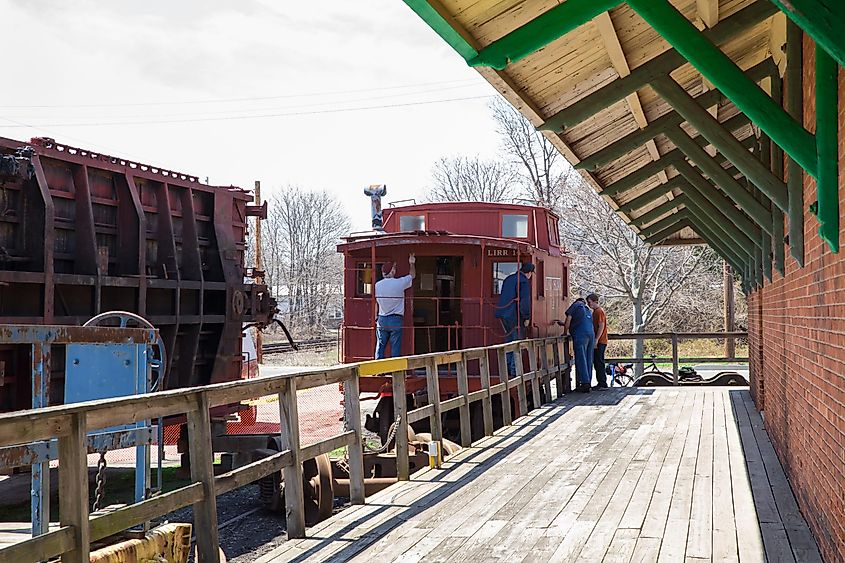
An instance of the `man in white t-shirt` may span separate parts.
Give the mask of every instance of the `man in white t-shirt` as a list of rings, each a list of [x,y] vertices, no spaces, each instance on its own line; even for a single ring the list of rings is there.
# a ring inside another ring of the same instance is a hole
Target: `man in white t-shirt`
[[[412,286],[412,282],[415,276],[415,257],[412,253],[409,257],[409,275],[396,278],[396,265],[393,261],[383,264],[382,269],[383,279],[375,283],[375,296],[378,303],[377,334],[377,341],[375,353],[375,359],[384,359],[388,340],[390,344],[390,357],[397,357],[401,355],[402,328],[403,323],[405,291]]]

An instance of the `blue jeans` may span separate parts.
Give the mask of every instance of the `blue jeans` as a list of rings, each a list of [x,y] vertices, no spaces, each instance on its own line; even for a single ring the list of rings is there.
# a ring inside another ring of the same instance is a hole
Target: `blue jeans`
[[[502,318],[501,320],[503,328],[505,332],[505,342],[511,342],[523,339],[524,337],[524,327],[515,319],[510,319]],[[508,376],[512,377],[516,375],[515,365],[516,365],[514,354],[513,352],[507,352],[506,356],[508,369]]]
[[[390,357],[396,357],[401,356],[402,329],[403,315],[391,315],[383,316],[379,315],[377,321],[377,341],[375,353],[375,359],[384,359],[386,347],[389,340],[391,353]]]
[[[576,372],[576,380],[579,385],[583,385],[590,386],[592,378],[593,355],[595,343],[595,336],[592,332],[588,334],[577,334],[573,335],[573,342]]]

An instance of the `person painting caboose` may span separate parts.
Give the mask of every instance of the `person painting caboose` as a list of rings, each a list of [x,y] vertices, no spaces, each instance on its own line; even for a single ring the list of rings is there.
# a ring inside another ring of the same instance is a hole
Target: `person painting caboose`
[[[375,353],[375,359],[384,359],[388,341],[390,345],[390,357],[401,357],[402,328],[403,326],[405,299],[405,291],[410,288],[415,277],[415,254],[409,254],[409,275],[396,278],[396,265],[393,261],[385,263],[382,267],[383,278],[375,284],[375,297],[378,303],[377,334],[377,341]]]
[[[525,328],[529,326],[531,314],[531,288],[530,279],[535,267],[530,263],[524,263],[517,272],[506,277],[503,281],[501,287],[499,301],[495,315],[500,321],[505,334],[505,342],[511,342],[525,338]],[[515,375],[515,361],[513,352],[507,352],[507,359],[508,371],[510,376]]]

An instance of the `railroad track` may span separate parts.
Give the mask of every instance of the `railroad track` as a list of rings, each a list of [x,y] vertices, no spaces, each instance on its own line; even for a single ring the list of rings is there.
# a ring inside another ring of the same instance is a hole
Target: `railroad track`
[[[329,337],[306,340],[297,342],[297,346],[300,351],[305,350],[329,348],[337,342],[336,337]],[[290,343],[284,342],[278,343],[271,343],[262,345],[262,354],[268,354],[285,353],[294,351]]]

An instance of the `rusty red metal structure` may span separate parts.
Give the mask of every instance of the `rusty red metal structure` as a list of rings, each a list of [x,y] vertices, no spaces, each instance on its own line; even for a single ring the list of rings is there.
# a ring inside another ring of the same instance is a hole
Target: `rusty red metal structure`
[[[415,252],[417,274],[412,288],[406,292],[402,355],[408,355],[484,346],[504,342],[504,331],[495,316],[500,284],[507,275],[515,272],[521,263],[530,262],[536,266],[532,285],[532,325],[527,336],[535,338],[560,334],[562,328],[552,321],[563,318],[569,299],[568,271],[570,260],[559,238],[558,217],[547,208],[535,205],[459,202],[455,203],[434,203],[388,208],[384,210],[384,232],[370,232],[349,236],[337,249],[344,254],[344,317],[341,354],[344,363],[373,359],[376,340],[374,322],[377,315],[377,306],[373,292],[374,283],[381,278],[381,264],[390,261],[397,263],[397,276],[408,274],[408,255]],[[360,390],[390,397],[390,379],[386,377],[361,378]],[[456,377],[441,373],[440,392],[446,397],[457,392]],[[408,376],[407,391],[412,394],[425,388],[425,376]],[[470,379],[470,386],[477,389],[480,384],[477,377]],[[391,410],[390,401],[383,401],[384,409]],[[493,373],[497,378],[496,362],[492,360]]]
[[[251,205],[252,196],[240,188],[205,185],[197,177],[57,143],[49,138],[35,138],[27,143],[0,137],[0,323],[79,325],[100,312],[122,310],[138,313],[159,329],[168,353],[163,388],[167,389],[233,380],[241,378],[241,340],[244,323],[269,324],[276,306],[265,286],[245,282],[244,258],[247,216],[260,214],[262,209]],[[22,347],[0,347],[0,412],[31,407],[30,360]],[[62,403],[61,384],[52,388],[49,404]],[[60,382],[63,374],[53,370],[53,381]]]

